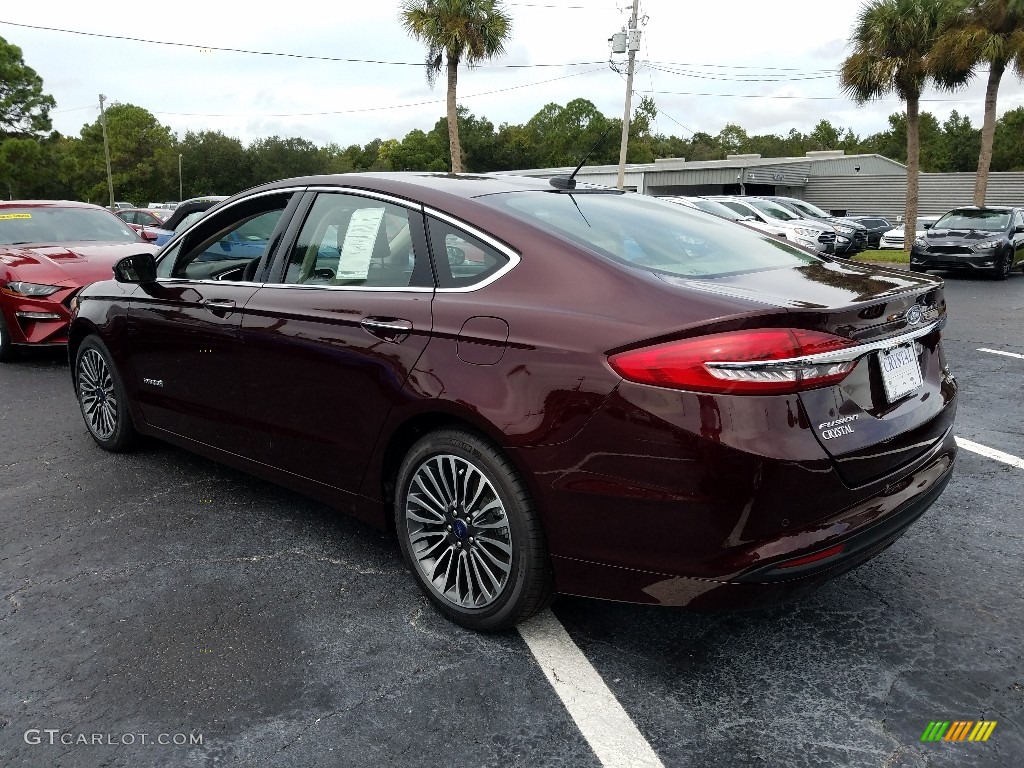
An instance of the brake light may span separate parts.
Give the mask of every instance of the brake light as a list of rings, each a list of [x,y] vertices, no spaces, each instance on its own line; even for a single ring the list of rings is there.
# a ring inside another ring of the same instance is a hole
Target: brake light
[[[774,328],[722,333],[675,341],[612,355],[608,360],[614,370],[627,380],[650,385],[701,392],[737,394],[784,394],[835,384],[845,378],[856,365],[856,342],[830,334],[802,329],[778,329]]]

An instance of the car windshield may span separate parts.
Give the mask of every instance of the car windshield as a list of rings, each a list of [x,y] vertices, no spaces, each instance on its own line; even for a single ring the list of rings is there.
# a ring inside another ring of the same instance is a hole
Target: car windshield
[[[690,199],[691,204],[703,211],[734,221],[740,221],[752,219],[754,217],[739,213],[726,206],[714,201],[699,199]]]
[[[616,261],[652,271],[687,277],[718,276],[756,270],[805,265],[817,262],[815,257],[793,246],[724,220],[698,213],[678,205],[642,196],[607,193],[577,193],[522,192],[485,196],[479,200],[540,228]]]
[[[29,208],[0,208],[0,245],[99,241],[112,242],[136,242],[140,238],[129,225],[108,211],[99,209],[46,206]]]
[[[946,214],[934,224],[935,229],[974,230],[988,231],[1002,231],[1008,226],[1010,218],[1010,211],[986,210],[975,210],[954,210]]]
[[[801,218],[781,206],[767,201],[751,199],[744,201],[770,218],[785,221],[792,221]]]
[[[828,218],[829,214],[813,205],[805,201],[787,201],[791,206],[813,218]]]

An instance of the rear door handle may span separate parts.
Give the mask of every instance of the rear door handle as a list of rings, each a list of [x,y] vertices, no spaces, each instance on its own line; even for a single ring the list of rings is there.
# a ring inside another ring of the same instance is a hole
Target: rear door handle
[[[362,320],[360,324],[367,332],[385,341],[397,343],[405,339],[413,328],[412,322],[402,319],[369,317]]]
[[[213,310],[218,310],[222,311],[227,310],[233,310],[236,305],[235,301],[223,299],[208,299],[203,302],[203,305],[207,308]]]

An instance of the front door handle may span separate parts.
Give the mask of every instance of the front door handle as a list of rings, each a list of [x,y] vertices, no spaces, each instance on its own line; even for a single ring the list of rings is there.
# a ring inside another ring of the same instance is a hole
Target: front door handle
[[[413,328],[412,322],[402,319],[369,317],[362,320],[360,324],[367,332],[385,341],[395,343],[403,341],[409,334]]]
[[[203,306],[211,310],[220,311],[233,310],[236,305],[235,301],[223,299],[208,299],[203,302]]]

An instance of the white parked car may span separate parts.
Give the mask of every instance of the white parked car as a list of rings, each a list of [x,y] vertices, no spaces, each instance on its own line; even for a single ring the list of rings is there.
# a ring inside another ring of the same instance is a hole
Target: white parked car
[[[721,196],[709,198],[729,207],[739,213],[753,216],[761,223],[781,227],[784,231],[787,239],[807,248],[823,253],[834,253],[836,240],[836,232],[833,226],[821,221],[804,219],[776,203],[756,197]]]
[[[879,249],[889,249],[904,250],[904,225],[898,227],[888,231],[883,234],[880,240]],[[915,229],[916,231],[915,238],[919,238],[924,236],[926,230],[931,228],[932,225],[942,217],[939,216],[917,216]]]
[[[754,216],[740,213],[725,205],[720,202],[700,197],[665,196],[658,199],[664,200],[696,209],[740,223],[767,234],[782,237],[786,237],[786,231],[783,227],[762,221]]]

